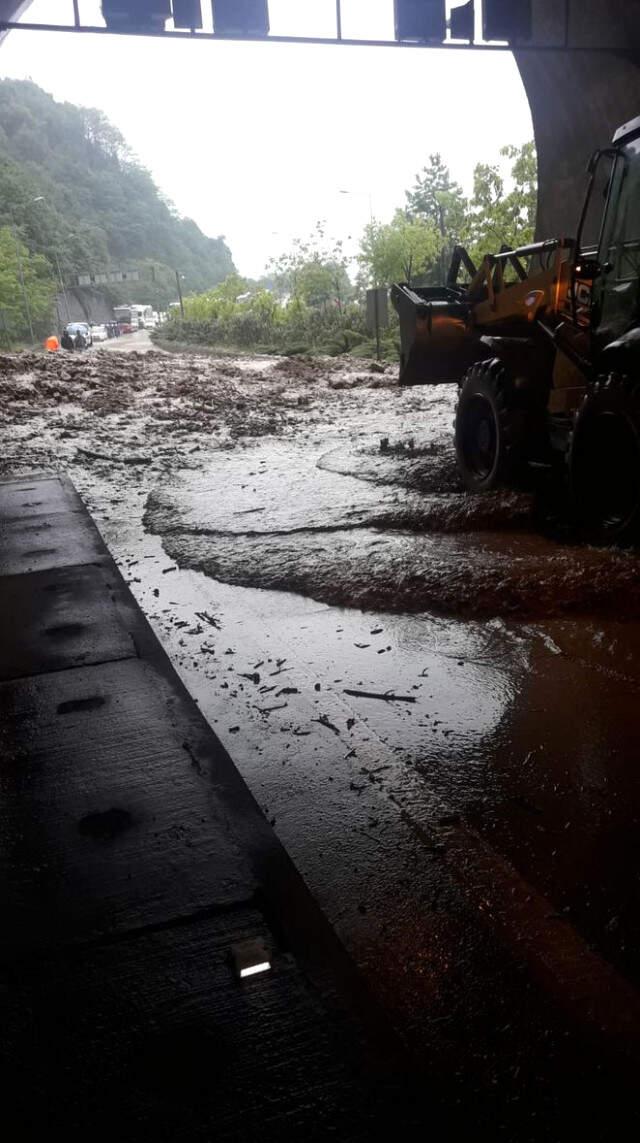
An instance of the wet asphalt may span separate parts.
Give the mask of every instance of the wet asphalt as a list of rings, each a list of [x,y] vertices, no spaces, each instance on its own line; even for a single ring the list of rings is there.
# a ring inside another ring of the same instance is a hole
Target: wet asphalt
[[[411,1048],[440,1080],[449,1100],[474,1109],[479,1133],[509,1139],[570,1138],[579,1100],[592,1138],[607,1138],[612,1098],[621,1107],[638,1055],[635,987],[640,979],[639,789],[636,714],[640,688],[637,554],[598,550],[539,530],[531,497],[517,493],[470,498],[459,487],[450,443],[455,387],[401,391],[394,372],[359,363],[216,358],[114,352],[119,342],[80,357],[27,355],[3,362],[3,472],[67,469],[178,670],[231,755],[311,890]]]

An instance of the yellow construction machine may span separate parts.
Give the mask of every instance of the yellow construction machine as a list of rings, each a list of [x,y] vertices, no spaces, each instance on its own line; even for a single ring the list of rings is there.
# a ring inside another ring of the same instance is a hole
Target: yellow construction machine
[[[468,490],[482,491],[520,482],[538,468],[567,474],[574,511],[589,537],[602,542],[630,542],[640,537],[640,116],[616,131],[612,146],[595,152],[590,161],[587,190],[575,238],[552,239],[486,256],[478,269],[462,246],[455,249],[445,287],[392,286],[392,299],[399,315],[401,334],[400,384],[411,385],[458,381],[459,395],[455,424],[455,444],[460,474]]]

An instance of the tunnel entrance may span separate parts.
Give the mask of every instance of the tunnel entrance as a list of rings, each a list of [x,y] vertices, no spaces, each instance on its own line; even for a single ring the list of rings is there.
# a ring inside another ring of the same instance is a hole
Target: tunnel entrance
[[[640,935],[635,853],[640,800],[635,764],[640,598],[637,554],[576,546],[533,529],[527,491],[469,500],[457,479],[451,437],[456,387],[401,389],[391,366],[328,359],[134,352],[128,364],[114,355],[7,355],[6,405],[15,418],[3,436],[0,465],[16,466],[5,495],[5,533],[15,545],[3,592],[14,649],[44,637],[47,657],[31,685],[22,658],[6,671],[7,710],[21,715],[4,771],[16,794],[9,838],[17,891],[11,971],[19,985],[7,1036],[9,1075],[26,1079],[24,1109],[83,1106],[76,1078],[107,1077],[88,1089],[85,1138],[106,1106],[106,1138],[120,1132],[119,1107],[169,1137],[186,1137],[181,1116],[235,1114],[231,1094],[251,1088],[255,1115],[244,1137],[254,1139],[293,1067],[271,1077],[283,1044],[295,1044],[302,1106],[313,1069],[342,1087],[318,1051],[323,1021],[309,1018],[309,1069],[304,1040],[286,1022],[286,983],[301,988],[258,916],[298,902],[287,884],[273,904],[236,859],[253,829],[273,883],[284,859],[270,848],[269,821],[382,1009],[429,1071],[443,1104],[469,1112],[475,1138],[563,1139],[587,1124],[593,1139],[611,1137],[611,1108],[634,1111]],[[548,233],[575,226],[586,156],[637,108],[622,108],[636,89],[606,77],[635,67],[633,49],[617,55],[596,42],[596,3],[578,30],[593,46],[524,47],[514,53],[537,113],[536,132],[547,145],[540,225]],[[276,989],[249,1043],[266,1091],[230,1066],[250,1008],[230,973],[248,939],[263,943],[257,965],[276,970],[253,983]],[[203,715],[226,745],[258,801],[228,863],[226,841],[242,803],[202,725]],[[493,82],[468,92],[469,132],[508,103],[494,68]],[[154,685],[159,653],[129,591],[149,617],[201,713],[188,709],[164,667]],[[122,572],[112,563],[76,495],[62,479],[30,475],[61,464],[70,470]],[[42,778],[61,769],[69,796],[51,830]],[[72,1053],[50,1066],[60,1027],[70,1028]],[[154,53],[161,40],[191,39],[190,30],[150,28]],[[79,70],[87,4],[78,0],[75,38]],[[482,48],[488,71],[512,49],[506,43]],[[32,707],[44,695],[48,756]],[[409,102],[420,131],[429,110],[417,91]],[[29,1013],[36,1011],[44,1031],[35,1059]],[[196,106],[203,142],[212,138],[212,114]],[[42,1016],[42,963],[52,985]],[[126,28],[113,29],[121,69]],[[269,172],[267,163],[250,188],[257,199]],[[343,1117],[336,1138],[359,1138]],[[67,961],[65,924],[79,944]],[[472,43],[444,48],[472,60]],[[316,927],[305,947],[324,955]],[[349,6],[324,4],[334,22]],[[574,7],[562,31],[577,35]],[[233,86],[219,118],[232,116]],[[23,966],[27,939],[36,955]]]

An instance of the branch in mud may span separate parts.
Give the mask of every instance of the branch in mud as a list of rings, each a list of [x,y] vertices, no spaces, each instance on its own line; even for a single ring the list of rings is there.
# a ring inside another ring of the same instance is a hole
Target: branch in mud
[[[221,631],[221,624],[216,618],[205,611],[199,611],[194,614],[202,621],[205,622],[216,629]]]
[[[150,457],[134,456],[129,456],[117,457],[112,455],[104,454],[78,446],[77,452],[91,459],[95,459],[109,462],[115,464],[119,463],[135,465],[138,464],[150,464],[154,458]]]
[[[416,698],[412,696],[397,695],[392,693],[377,693],[344,688],[343,693],[353,697],[359,697],[384,701],[389,702],[398,701],[412,703],[416,703]]]
[[[316,719],[312,719],[311,722],[316,722],[324,726],[329,729],[334,733],[339,736],[340,735],[340,731],[335,725],[331,723],[327,715],[321,715]]]

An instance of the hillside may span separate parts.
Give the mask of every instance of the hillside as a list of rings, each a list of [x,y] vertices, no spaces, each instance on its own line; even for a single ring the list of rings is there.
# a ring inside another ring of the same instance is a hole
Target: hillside
[[[192,220],[180,217],[127,147],[125,139],[100,111],[57,102],[31,81],[0,80],[0,226],[14,226],[31,254],[46,257],[56,278],[59,274],[56,259],[65,282],[72,286],[80,274],[139,268],[141,280],[135,285],[136,300],[164,308],[176,296],[175,269],[183,275],[186,292],[204,290],[222,281],[234,268],[231,254],[222,237],[207,238]],[[108,287],[113,301],[130,298],[132,288],[125,283]]]

